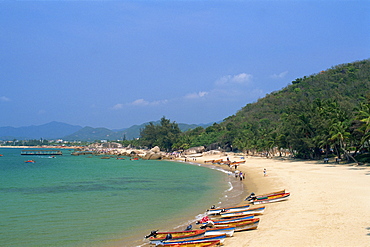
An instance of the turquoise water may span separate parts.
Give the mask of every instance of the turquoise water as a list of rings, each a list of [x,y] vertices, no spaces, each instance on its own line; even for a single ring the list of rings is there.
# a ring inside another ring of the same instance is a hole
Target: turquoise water
[[[40,156],[26,156],[20,155],[20,149],[8,149],[0,148],[0,169],[0,226],[1,230],[0,239],[0,246],[133,246],[144,245],[143,236],[153,229],[169,230],[178,227],[185,227],[189,220],[194,220],[196,215],[202,213],[211,205],[219,202],[224,192],[230,188],[230,177],[219,171],[199,166],[176,162],[160,161],[137,161],[110,159],[101,159],[97,156],[90,158],[86,156],[72,156],[69,151],[63,150],[63,155],[52,158]],[[36,163],[24,163],[29,159],[34,159]],[[238,193],[236,200],[240,200]]]

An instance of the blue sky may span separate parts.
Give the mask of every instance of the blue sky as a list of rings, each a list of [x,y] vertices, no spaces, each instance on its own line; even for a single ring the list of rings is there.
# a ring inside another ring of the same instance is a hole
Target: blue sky
[[[172,121],[193,124],[216,122],[234,114],[244,106],[288,85],[297,78],[310,75],[340,64],[370,58],[370,1],[287,1],[185,1],[0,1],[0,126],[23,126],[44,124],[53,121],[58,121],[76,125],[117,129],[160,119],[164,116]]]

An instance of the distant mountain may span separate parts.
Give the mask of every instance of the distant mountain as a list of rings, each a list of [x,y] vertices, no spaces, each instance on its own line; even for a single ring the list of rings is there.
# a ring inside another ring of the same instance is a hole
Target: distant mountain
[[[151,122],[147,122],[140,125],[134,125],[128,128],[121,130],[116,131],[103,128],[97,128],[87,127],[83,128],[72,134],[63,137],[64,140],[73,141],[77,140],[84,141],[107,140],[131,140],[140,137],[140,132],[143,128]],[[202,127],[206,127],[213,124],[204,124],[200,125],[179,123],[178,125],[181,131],[185,131],[191,129],[201,126]],[[159,119],[158,121],[151,121],[155,125],[160,123]]]
[[[73,133],[62,138],[63,140],[72,141],[85,141],[106,140],[116,140],[115,136],[116,132],[113,131],[106,128],[99,128],[85,127]]]
[[[84,141],[107,140],[131,140],[140,136],[140,132],[149,122],[139,125],[134,125],[128,128],[113,130],[103,128],[83,127],[54,121],[49,123],[37,126],[13,127],[0,127],[0,140],[12,140],[16,139],[18,140],[43,139],[51,140],[52,139],[61,139],[69,141]],[[214,124],[203,124],[199,125],[193,124],[185,124],[182,123],[178,124],[181,131],[184,131],[195,128],[200,126],[205,128],[208,126]],[[154,124],[159,124],[161,121],[153,121]]]
[[[49,123],[41,125],[35,126],[17,127],[0,127],[0,140],[11,140],[15,139],[19,140],[34,139],[58,139],[64,137],[64,136],[82,129],[82,126],[73,125],[54,121]]]

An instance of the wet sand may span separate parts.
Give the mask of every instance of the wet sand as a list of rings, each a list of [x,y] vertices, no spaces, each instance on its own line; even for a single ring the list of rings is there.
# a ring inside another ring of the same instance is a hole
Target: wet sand
[[[245,174],[244,182],[249,191],[261,194],[284,189],[292,193],[288,200],[276,203],[266,204],[265,214],[259,217],[261,221],[257,230],[234,233],[234,237],[226,239],[225,246],[238,247],[247,246],[251,247],[256,246],[370,246],[370,166],[354,166],[342,164],[338,165],[331,161],[327,165],[320,161],[299,161],[287,158],[268,159],[257,157],[245,157],[246,162],[237,168]],[[213,155],[197,157],[195,162],[204,163],[205,160],[220,159],[226,160],[228,156],[231,161],[241,161],[240,157],[229,155]],[[267,171],[267,177],[262,173],[265,167]]]

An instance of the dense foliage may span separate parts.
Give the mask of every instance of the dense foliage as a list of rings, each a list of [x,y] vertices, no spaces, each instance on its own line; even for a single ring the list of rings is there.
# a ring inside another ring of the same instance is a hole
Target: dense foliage
[[[141,144],[148,146],[159,145],[163,150],[184,149],[196,146],[204,145],[212,149],[219,147],[228,150],[237,150],[252,153],[263,153],[267,155],[288,152],[296,157],[304,158],[317,159],[324,155],[332,154],[342,158],[355,160],[354,156],[369,148],[370,141],[370,59],[336,66],[325,71],[306,77],[296,79],[288,86],[279,91],[270,94],[254,103],[248,104],[234,115],[227,118],[221,123],[204,128],[200,127],[181,133],[176,125],[165,118],[161,119],[161,126],[148,125],[142,132]]]

